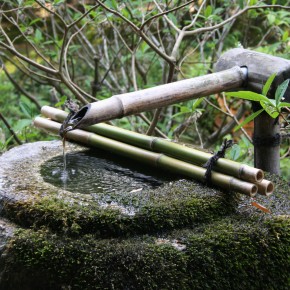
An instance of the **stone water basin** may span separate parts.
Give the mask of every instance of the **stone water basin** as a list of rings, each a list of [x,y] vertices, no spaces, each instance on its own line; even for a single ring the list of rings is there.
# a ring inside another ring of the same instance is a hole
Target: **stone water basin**
[[[276,180],[276,191],[273,196],[256,199],[272,211],[268,215],[252,206],[248,197],[222,192],[217,189],[205,187],[201,184],[162,172],[98,150],[92,150],[70,143],[68,147],[68,170],[64,177],[62,167],[62,145],[58,140],[21,145],[0,156],[0,289],[191,289],[278,289],[290,289],[290,233],[288,185],[279,179]]]

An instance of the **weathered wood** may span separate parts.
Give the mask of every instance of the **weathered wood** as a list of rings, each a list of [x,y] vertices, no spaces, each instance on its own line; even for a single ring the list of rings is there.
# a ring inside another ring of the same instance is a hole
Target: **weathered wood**
[[[76,113],[71,120],[75,128],[83,128],[93,124],[141,112],[146,111],[197,98],[228,90],[232,90],[241,86],[245,80],[246,77],[245,70],[238,67],[234,67],[227,70],[207,75],[158,86],[142,90],[113,96],[110,98],[84,106],[80,111]]]
[[[216,71],[221,71],[234,66],[246,67],[248,71],[247,81],[242,86],[240,89],[253,91],[261,94],[263,86],[267,80],[273,73],[277,74],[271,87],[268,93],[268,98],[274,98],[275,92],[277,88],[282,82],[290,77],[290,61],[282,58],[266,54],[248,50],[237,48],[228,51],[219,59],[216,65]],[[278,122],[272,118],[266,113],[261,113],[254,121],[254,143],[254,153],[255,167],[276,174],[280,174],[280,148],[279,144],[275,143],[275,139],[279,138],[280,130]],[[290,102],[290,87],[289,87],[284,96],[286,102]]]
[[[260,168],[263,170],[276,174],[280,175],[280,143],[279,145],[280,137],[280,128],[279,123],[265,112],[264,112],[254,119],[254,161],[255,167]]]
[[[290,61],[282,58],[273,56],[268,54],[261,53],[249,50],[239,48],[235,48],[230,50],[223,54],[216,64],[215,69],[217,71],[222,71],[230,68],[236,66],[242,67],[246,67],[248,73],[246,82],[243,83],[240,89],[244,89],[256,92],[261,94],[263,85],[265,84],[267,80],[273,73],[277,73],[274,81],[270,91],[269,92],[269,96],[273,95],[274,91],[276,90],[277,86],[290,77]],[[285,101],[290,101],[290,87],[286,93],[286,97]]]

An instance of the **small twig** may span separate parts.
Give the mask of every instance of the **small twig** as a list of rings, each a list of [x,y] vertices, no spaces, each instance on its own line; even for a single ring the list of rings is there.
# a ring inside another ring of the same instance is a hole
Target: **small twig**
[[[141,25],[140,30],[143,30],[144,26],[156,18],[160,17],[161,16],[165,15],[180,9],[190,4],[191,3],[192,3],[196,0],[191,0],[193,1],[190,1],[177,7],[175,7],[169,10],[161,12],[161,13],[155,15],[148,19]],[[156,6],[158,7],[157,4]]]
[[[21,145],[22,143],[15,132],[14,131],[6,119],[2,114],[0,111],[0,118],[3,122],[13,137],[18,144]]]
[[[36,105],[39,110],[41,109],[41,105],[40,104],[36,98],[36,97],[32,95],[23,88],[18,82],[14,80],[7,70],[5,66],[3,66],[3,69],[5,73],[8,78],[18,91],[19,91],[29,99]]]

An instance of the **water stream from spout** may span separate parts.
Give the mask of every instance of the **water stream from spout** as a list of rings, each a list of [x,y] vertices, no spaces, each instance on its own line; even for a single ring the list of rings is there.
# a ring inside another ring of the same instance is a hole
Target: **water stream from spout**
[[[67,162],[66,157],[67,159],[66,150],[66,137],[65,134],[62,140],[63,150],[63,168],[61,176],[61,179],[63,183],[63,189],[66,190],[67,186],[68,175],[67,168]]]

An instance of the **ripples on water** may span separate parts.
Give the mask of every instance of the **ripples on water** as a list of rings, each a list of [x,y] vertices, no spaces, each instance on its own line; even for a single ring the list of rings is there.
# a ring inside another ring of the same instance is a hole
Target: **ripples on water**
[[[54,185],[72,192],[78,192],[84,194],[90,194],[94,196],[100,196],[107,195],[108,198],[112,192],[119,194],[123,193],[136,192],[146,189],[155,188],[174,179],[168,172],[162,172],[158,169],[150,167],[136,161],[129,160],[126,158],[122,158],[106,152],[97,150],[97,152],[90,151],[70,153],[67,153],[66,160],[66,170],[63,169],[63,156],[60,155],[49,160],[42,166],[41,173],[45,181]]]

